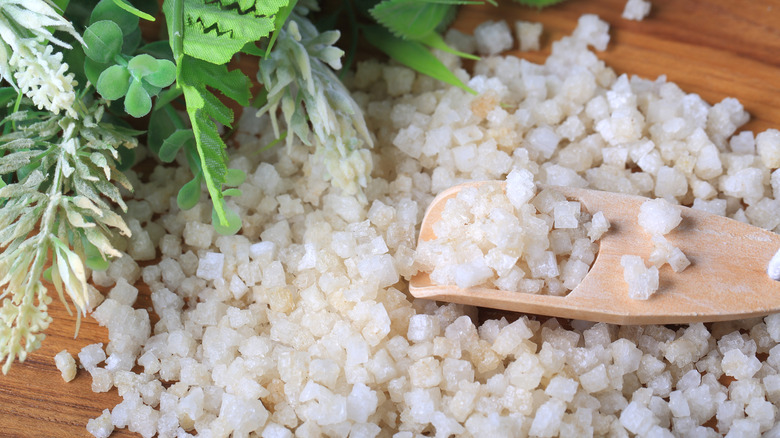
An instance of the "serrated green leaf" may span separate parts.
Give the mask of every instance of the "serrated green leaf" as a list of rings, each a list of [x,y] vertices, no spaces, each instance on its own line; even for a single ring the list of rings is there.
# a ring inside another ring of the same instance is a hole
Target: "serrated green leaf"
[[[377,26],[364,27],[364,34],[368,42],[382,51],[392,58],[404,65],[434,78],[458,87],[472,94],[477,93],[467,86],[419,42],[405,40],[395,37],[389,31]]]
[[[185,57],[183,61],[182,70],[182,80],[186,83],[195,87],[210,87],[218,90],[223,94],[244,106],[248,106],[251,95],[249,78],[241,71],[237,69],[228,71],[226,66],[222,65],[216,65],[193,58],[189,57]]]
[[[107,63],[113,60],[114,57],[120,53],[123,42],[123,35],[121,29],[115,22],[107,20],[102,20],[91,25],[84,31],[85,51],[86,56],[99,63]]]
[[[239,169],[234,169],[232,168],[227,170],[226,175],[225,181],[225,185],[232,187],[236,187],[242,184],[246,180],[246,175],[243,171]]]
[[[91,24],[103,20],[110,20],[115,22],[120,28],[123,34],[128,35],[138,28],[139,20],[137,17],[115,4],[113,0],[101,0],[94,8],[91,14],[89,23]]]
[[[102,97],[108,100],[115,100],[120,98],[126,94],[130,85],[130,73],[124,66],[118,65],[114,65],[104,70],[100,75],[96,85],[96,89],[100,93]]]
[[[234,2],[213,1],[208,3],[201,0],[183,0],[184,8],[185,37],[183,41],[183,53],[214,64],[225,64],[249,42],[257,41],[269,35],[274,28],[272,16],[283,6],[287,4],[289,0],[258,0],[247,2],[248,8],[233,7]],[[172,1],[166,0],[163,7],[169,26],[173,23]]]
[[[159,157],[164,162],[170,162],[174,161],[178,152],[188,141],[192,141],[194,138],[193,130],[189,129],[177,129],[163,141],[159,151]]]
[[[466,59],[476,60],[480,60],[479,56],[474,55],[458,51],[449,47],[441,36],[441,35],[436,32],[432,32],[418,41],[429,46],[430,47],[444,51]]]
[[[191,180],[181,187],[177,195],[177,203],[180,209],[185,210],[191,209],[199,202],[201,191],[201,185],[202,179],[199,173]]]
[[[137,118],[145,116],[151,109],[152,105],[151,98],[147,92],[143,87],[140,81],[136,80],[133,80],[130,85],[124,101],[125,111],[130,115]]]
[[[383,0],[369,11],[374,18],[396,36],[406,39],[417,40],[433,32],[455,4],[444,1],[404,0]]]
[[[204,110],[216,121],[225,126],[230,127],[233,121],[234,116],[233,111],[224,104],[212,94],[208,92],[202,95],[204,102]]]

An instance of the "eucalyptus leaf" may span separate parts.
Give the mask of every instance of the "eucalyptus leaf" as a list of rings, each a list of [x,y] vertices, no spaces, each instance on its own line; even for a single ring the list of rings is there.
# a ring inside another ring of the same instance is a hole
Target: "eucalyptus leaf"
[[[246,178],[246,174],[242,170],[238,169],[231,168],[227,170],[225,178],[225,185],[233,187],[236,187],[240,185],[244,182]]]
[[[152,105],[151,98],[147,92],[143,87],[140,81],[136,80],[133,80],[130,85],[124,101],[125,105],[125,111],[130,115],[137,118],[145,116],[151,109]]]
[[[96,88],[103,98],[110,100],[115,100],[120,98],[126,94],[130,85],[130,73],[127,68],[121,65],[113,65],[103,71],[100,75],[96,84]]]
[[[188,142],[194,140],[194,135],[192,129],[177,129],[163,141],[159,151],[159,157],[164,162],[170,162],[174,161],[179,150]]]
[[[194,207],[198,203],[200,199],[202,178],[200,173],[180,188],[177,197],[177,203],[180,209],[184,210],[188,210]]]
[[[93,8],[90,18],[90,24],[103,20],[110,20],[115,22],[120,28],[123,34],[128,35],[138,28],[139,22],[139,18],[131,13],[122,8],[113,1],[115,0],[102,0]]]
[[[115,56],[121,52],[123,41],[123,35],[121,29],[115,22],[107,20],[102,20],[91,25],[84,31],[85,51],[86,56],[99,63],[108,63],[113,60]]]
[[[149,54],[140,54],[133,57],[128,63],[127,67],[135,78],[139,79],[156,71],[157,67],[157,60]]]
[[[156,66],[154,71],[144,76],[144,79],[154,86],[161,87],[166,87],[172,84],[176,78],[176,68],[174,63],[165,59],[160,60],[156,60]]]
[[[93,84],[97,84],[99,80],[100,74],[105,70],[113,64],[109,63],[103,63],[97,62],[88,57],[84,60],[84,71],[85,75],[89,81]]]
[[[223,195],[227,197],[228,196],[240,197],[242,195],[242,191],[236,188],[230,188],[223,191]]]

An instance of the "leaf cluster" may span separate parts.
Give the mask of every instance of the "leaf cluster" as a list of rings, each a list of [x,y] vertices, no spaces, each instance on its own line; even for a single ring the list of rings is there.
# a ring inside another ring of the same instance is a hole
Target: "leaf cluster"
[[[118,0],[101,0],[90,15],[89,25],[84,32],[84,52],[86,56],[84,68],[87,79],[94,84],[102,97],[108,100],[117,100],[124,97],[124,109],[127,114],[137,118],[145,116],[152,110],[152,98],[174,82],[176,74],[176,67],[170,59],[158,59],[147,52],[158,47],[142,47],[140,53],[136,53],[140,44],[139,18],[136,14],[145,14],[134,9],[128,12],[128,8],[132,7]]]
[[[103,106],[97,102],[88,107],[82,106],[77,118],[26,109],[13,113],[0,122],[0,127],[15,125],[14,129],[0,137],[0,173],[5,184],[0,190],[0,248],[4,248],[0,256],[0,299],[4,299],[0,312],[0,360],[5,359],[4,373],[16,357],[23,361],[26,352],[36,349],[43,337],[42,332],[48,325],[46,288],[41,280],[46,264],[51,260],[51,267],[46,275],[62,299],[66,293],[75,305],[79,316],[86,311],[89,296],[85,267],[105,269],[108,257],[120,256],[112,243],[116,231],[127,236],[131,233],[114,206],[127,209],[117,185],[131,189],[129,182],[117,168],[120,147],[135,147],[137,132],[102,122]]]

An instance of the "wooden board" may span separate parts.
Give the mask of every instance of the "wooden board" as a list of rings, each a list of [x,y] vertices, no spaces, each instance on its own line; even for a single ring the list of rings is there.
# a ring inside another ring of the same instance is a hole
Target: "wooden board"
[[[772,127],[780,128],[780,0],[653,0],[653,10],[648,18],[640,23],[619,18],[626,0],[572,0],[541,11],[524,7],[508,0],[500,0],[501,7],[473,6],[462,9],[453,26],[468,33],[485,20],[506,19],[511,26],[519,19],[544,23],[543,44],[546,50],[526,53],[510,52],[540,63],[549,52],[551,42],[572,31],[579,16],[585,13],[595,13],[611,24],[612,39],[608,49],[598,55],[618,72],[653,78],[663,74],[689,92],[696,92],[712,104],[726,97],[737,97],[753,117],[746,128],[759,131]],[[78,339],[73,339],[74,320],[56,300],[50,311],[55,320],[41,349],[28,357],[26,363],[14,365],[8,375],[0,377],[0,437],[74,437],[89,436],[84,427],[88,420],[99,415],[103,409],[111,409],[120,400],[115,391],[94,395],[90,390],[91,378],[82,370],[74,381],[65,384],[53,364],[53,355],[64,349],[76,354],[81,347],[96,342],[107,342],[107,333],[90,318],[83,321]],[[126,431],[117,431],[113,437],[136,436]]]

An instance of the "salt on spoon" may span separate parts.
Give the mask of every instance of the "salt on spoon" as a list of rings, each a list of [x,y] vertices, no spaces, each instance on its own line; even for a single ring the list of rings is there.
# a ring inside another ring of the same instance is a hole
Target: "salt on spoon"
[[[620,324],[668,324],[739,319],[769,314],[780,310],[780,283],[772,280],[780,276],[780,256],[775,254],[780,246],[780,235],[725,217],[681,206],[682,223],[668,235],[692,262],[683,272],[676,273],[668,266],[662,267],[659,291],[647,300],[634,300],[628,297],[620,260],[626,254],[640,255],[646,261],[654,248],[652,240],[637,222],[641,205],[649,198],[600,191],[565,187],[556,187],[566,198],[576,200],[589,212],[601,211],[612,226],[599,241],[599,251],[591,269],[580,284],[565,297],[513,292],[479,287],[463,289],[450,285],[435,285],[426,272],[419,272],[410,280],[410,292],[416,297],[528,313]],[[446,202],[464,188],[481,184],[503,184],[495,181],[462,184],[442,192],[430,205],[421,225],[420,240],[435,238],[433,226],[439,219]],[[767,261],[772,259],[767,271]]]

